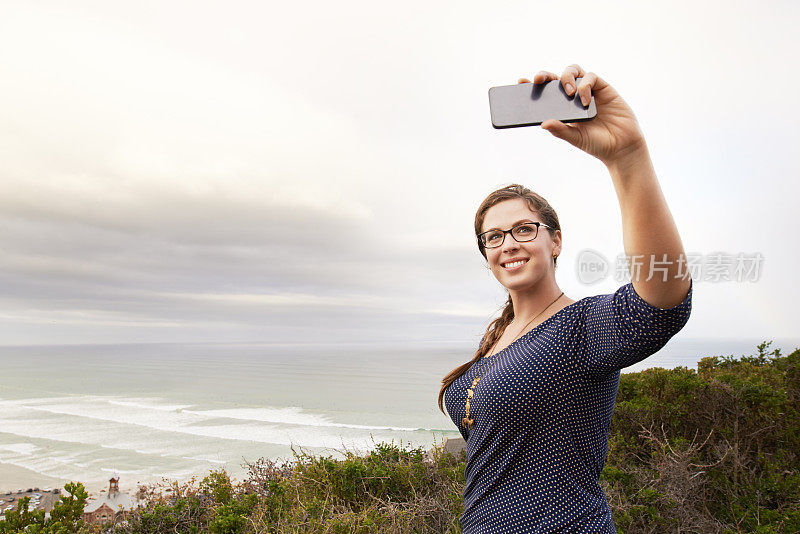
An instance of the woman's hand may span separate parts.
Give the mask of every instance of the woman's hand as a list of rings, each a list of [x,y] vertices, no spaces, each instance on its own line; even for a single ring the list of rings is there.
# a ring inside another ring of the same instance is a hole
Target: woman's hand
[[[577,91],[583,102],[589,103],[590,96],[594,94],[598,115],[589,121],[566,124],[550,118],[541,124],[544,129],[603,161],[608,168],[616,190],[621,209],[624,247],[627,258],[644,258],[637,263],[636,272],[631,272],[632,282],[636,293],[652,306],[667,308],[677,305],[685,299],[691,287],[690,273],[685,269],[685,254],[678,231],[658,182],[643,135],[631,109],[610,85],[593,73],[586,74],[577,64],[567,67],[560,78],[552,73],[542,71],[534,77],[534,84],[559,79],[567,94],[572,95]],[[576,87],[575,77],[582,77],[580,85]],[[525,79],[521,79],[519,83],[531,83]]]
[[[591,120],[566,124],[554,119],[548,119],[540,126],[555,136],[565,140],[584,151],[596,157],[608,166],[619,163],[629,158],[636,159],[646,154],[646,144],[633,111],[616,91],[600,77],[593,73],[585,73],[580,66],[574,64],[567,67],[560,77],[551,72],[541,71],[535,75],[533,83],[538,84],[553,80],[560,80],[567,94],[572,96],[577,89],[578,97],[587,105],[594,94],[597,111],[597,116]],[[529,79],[521,78],[518,83],[531,83]],[[579,77],[583,78],[577,88],[575,79]]]

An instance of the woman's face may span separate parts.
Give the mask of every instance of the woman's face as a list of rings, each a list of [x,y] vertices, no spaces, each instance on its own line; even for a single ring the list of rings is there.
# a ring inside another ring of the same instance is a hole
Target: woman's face
[[[503,244],[499,247],[486,249],[487,262],[496,279],[509,290],[524,290],[532,287],[549,276],[554,276],[553,255],[561,253],[561,240],[560,231],[556,231],[552,238],[547,228],[540,227],[537,237],[532,241],[519,243],[510,234],[506,234]],[[509,199],[501,202],[489,208],[483,221],[482,232],[492,229],[510,230],[514,226],[526,222],[544,222],[538,214],[530,209],[524,199]],[[506,265],[518,260],[524,261],[521,265],[511,266]]]

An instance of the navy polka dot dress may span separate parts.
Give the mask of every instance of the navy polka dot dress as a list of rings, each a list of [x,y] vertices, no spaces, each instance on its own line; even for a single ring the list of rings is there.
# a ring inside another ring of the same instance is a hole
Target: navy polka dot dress
[[[606,459],[610,423],[619,382],[619,370],[642,360],[657,351],[686,324],[691,310],[692,286],[682,303],[666,310],[655,307],[642,300],[629,282],[611,294],[587,297],[563,308],[492,357],[481,359],[446,389],[444,400],[448,413],[466,441],[467,458],[464,495],[464,512],[460,519],[465,534],[528,532],[533,533],[572,532],[616,533],[610,508],[598,480]],[[470,430],[464,427],[466,392],[474,377],[484,371],[469,407],[475,422]]]

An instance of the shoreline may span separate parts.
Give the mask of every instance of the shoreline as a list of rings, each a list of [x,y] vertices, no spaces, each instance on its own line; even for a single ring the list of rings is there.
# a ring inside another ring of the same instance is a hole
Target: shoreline
[[[8,491],[15,493],[20,489],[24,492],[29,488],[57,488],[63,491],[65,483],[72,482],[81,482],[89,495],[89,500],[96,497],[108,489],[109,480],[101,481],[87,482],[83,480],[73,480],[46,475],[27,468],[7,463],[0,462],[0,496]],[[157,478],[141,480],[135,480],[124,474],[120,474],[119,489],[123,493],[135,494],[141,485],[148,485],[155,483],[164,482],[164,478]],[[199,481],[203,477],[196,475],[188,475],[180,478],[168,478],[167,481],[182,484],[190,481],[193,476]],[[235,482],[240,482],[242,478],[231,475]]]
[[[19,489],[25,490],[37,487],[41,489],[45,487],[58,488],[63,489],[64,484],[70,480],[45,475],[29,469],[11,464],[5,463],[0,463],[0,473],[2,473],[0,485],[0,492],[4,494],[7,491],[15,492]]]
[[[72,481],[82,483],[89,495],[89,499],[96,497],[108,488],[108,480],[90,482],[54,477],[36,472],[27,468],[5,463],[0,463],[0,495],[8,491],[15,493],[20,489],[24,492],[29,488],[57,488],[63,491],[65,484]],[[123,474],[120,478],[120,491],[124,493],[135,494],[140,485],[149,484],[154,481],[141,481],[133,480]],[[184,479],[176,480],[180,483],[190,480],[191,476]]]

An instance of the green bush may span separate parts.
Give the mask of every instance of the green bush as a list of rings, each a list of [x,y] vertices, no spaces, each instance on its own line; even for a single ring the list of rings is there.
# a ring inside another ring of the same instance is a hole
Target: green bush
[[[800,351],[796,350],[786,357],[781,356],[779,349],[769,351],[770,341],[757,346],[757,354],[736,359],[731,356],[707,357],[700,360],[697,372],[685,368],[648,370],[621,376],[615,412],[611,425],[607,464],[601,477],[611,504],[617,527],[623,532],[680,531],[707,532],[799,532],[797,517],[800,511]]]
[[[0,521],[0,534],[24,532],[35,534],[65,534],[83,532],[87,531],[82,520],[83,512],[88,495],[84,487],[81,483],[70,482],[65,485],[59,500],[50,512],[50,518],[46,520],[44,510],[28,511],[29,497],[20,498],[16,509],[7,511],[4,520]]]

